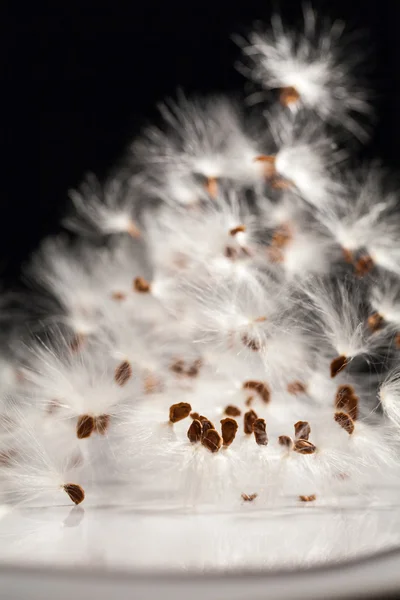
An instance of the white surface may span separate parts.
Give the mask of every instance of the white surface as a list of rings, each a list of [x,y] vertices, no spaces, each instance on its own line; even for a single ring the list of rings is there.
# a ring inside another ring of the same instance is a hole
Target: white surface
[[[85,598],[89,596],[150,599],[162,594],[163,600],[185,598],[206,600],[273,598],[337,597],[388,592],[400,586],[400,523],[400,495],[396,489],[388,490],[378,500],[372,495],[365,495],[364,499],[349,497],[338,506],[289,502],[287,506],[268,508],[257,506],[256,502],[243,504],[234,511],[216,513],[205,507],[198,509],[178,507],[170,503],[142,499],[130,504],[119,497],[117,488],[89,494],[87,502],[80,507],[65,506],[26,508],[0,507],[0,589],[4,598]]]

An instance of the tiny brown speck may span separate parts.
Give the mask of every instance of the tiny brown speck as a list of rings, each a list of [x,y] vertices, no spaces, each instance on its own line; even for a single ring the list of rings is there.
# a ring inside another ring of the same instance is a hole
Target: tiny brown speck
[[[306,440],[300,439],[294,442],[293,450],[301,454],[311,454],[315,453],[316,449],[316,447],[310,442]]]
[[[80,439],[84,439],[89,437],[95,430],[95,420],[92,416],[88,415],[83,415],[78,418],[76,429],[77,437]]]
[[[230,259],[235,260],[237,259],[239,255],[238,250],[230,246],[227,246],[224,251],[224,253],[225,257]]]
[[[202,435],[202,425],[200,421],[196,419],[194,420],[193,420],[188,430],[187,435],[187,436],[191,443],[197,443],[201,441]]]
[[[145,279],[141,277],[136,277],[133,284],[134,290],[140,293],[148,293],[150,290],[150,283]]]
[[[221,424],[221,428],[223,443],[224,446],[230,446],[235,439],[238,428],[238,423],[233,419],[228,417],[220,421]]]
[[[335,378],[337,374],[346,367],[349,362],[349,360],[346,356],[342,355],[341,355],[332,360],[330,367],[331,378]]]
[[[85,498],[85,494],[83,489],[80,485],[74,484],[69,483],[64,485],[63,488],[70,498],[76,505],[80,504],[84,499]]]
[[[241,415],[241,410],[237,407],[232,405],[228,405],[225,409],[225,414],[231,417],[236,417]]]
[[[305,393],[307,389],[305,384],[299,381],[296,381],[289,383],[287,387],[287,390],[290,394],[295,395]]]
[[[310,426],[308,422],[300,421],[299,421],[294,425],[295,433],[295,438],[298,439],[308,440],[311,432],[311,430]]]
[[[263,401],[263,402],[268,403],[270,400],[270,391],[268,387],[265,383],[261,381],[250,380],[243,383],[243,389],[249,389],[257,393]]]
[[[242,233],[246,231],[246,226],[244,225],[238,225],[230,230],[230,235],[233,236],[237,235],[238,233]]]
[[[172,371],[177,374],[182,374],[184,373],[185,365],[184,361],[182,359],[178,359],[172,364],[170,368],[171,370]]]
[[[116,291],[112,293],[112,299],[119,302],[124,301],[126,298],[126,293]]]
[[[296,88],[292,86],[289,86],[281,88],[280,95],[280,101],[282,105],[287,107],[298,102],[300,98],[300,95]]]
[[[243,334],[241,338],[244,345],[250,349],[254,351],[260,351],[261,347],[261,345],[259,341],[252,338],[246,333],[244,334]]]
[[[202,443],[207,449],[213,453],[218,452],[222,445],[222,439],[219,433],[214,429],[209,429],[203,437],[202,439]]]
[[[132,368],[130,362],[126,360],[116,367],[115,372],[114,378],[117,384],[122,387],[128,382],[132,375]]]
[[[255,500],[256,499],[258,495],[257,493],[249,494],[242,493],[241,495],[242,499],[246,502],[251,502]]]
[[[347,414],[343,412],[336,412],[334,416],[335,421],[350,435],[354,432],[355,426],[353,419]]]
[[[383,328],[384,323],[384,319],[383,318],[379,313],[376,312],[369,316],[367,321],[369,329],[372,331],[370,332],[375,332]]]
[[[253,429],[255,437],[256,442],[258,445],[262,445],[266,446],[268,443],[268,438],[266,430],[266,423],[264,419],[260,418],[259,418],[254,421],[253,425]]]
[[[107,431],[109,425],[110,419],[110,415],[104,414],[102,414],[95,418],[95,427],[97,432],[101,435],[105,435]]]
[[[256,420],[258,417],[254,410],[249,410],[251,411],[246,412],[244,416],[244,432],[247,434],[252,434],[253,432],[253,425]]]
[[[300,495],[299,497],[300,501],[305,502],[311,502],[316,500],[316,496],[315,494],[307,496],[303,495]]]
[[[169,410],[169,419],[171,423],[175,423],[180,421],[188,417],[191,411],[191,405],[187,403],[182,402],[172,405]]]
[[[286,448],[291,449],[292,449],[293,445],[293,441],[292,440],[289,436],[283,435],[281,436],[279,436],[278,441],[280,445]]]

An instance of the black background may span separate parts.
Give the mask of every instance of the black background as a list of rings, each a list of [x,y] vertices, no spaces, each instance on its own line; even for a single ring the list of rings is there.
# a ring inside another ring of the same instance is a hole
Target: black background
[[[144,121],[154,117],[156,103],[165,96],[174,94],[179,85],[189,92],[228,92],[242,88],[245,80],[232,66],[240,51],[230,39],[233,32],[245,32],[254,20],[268,21],[274,8],[278,8],[289,23],[298,21],[301,14],[301,0],[244,0],[228,3],[207,0],[182,2],[145,0],[123,3],[53,2],[46,3],[33,2],[26,6],[16,1],[2,4],[0,60],[2,95],[5,105],[2,111],[2,160],[0,230],[0,278],[12,279],[42,237],[59,229],[58,223],[66,206],[68,189],[77,185],[88,169],[102,176],[122,154],[128,142],[139,130]],[[347,20],[350,30],[364,31],[363,41],[354,47],[354,52],[366,53],[378,118],[369,154],[381,156],[396,167],[400,145],[400,45],[397,37],[400,27],[400,0],[315,0],[312,4],[318,11],[330,17]]]

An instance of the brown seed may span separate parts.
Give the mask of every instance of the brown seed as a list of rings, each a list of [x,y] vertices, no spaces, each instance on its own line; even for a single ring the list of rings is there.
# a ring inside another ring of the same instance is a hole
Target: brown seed
[[[181,402],[171,406],[169,410],[169,420],[172,424],[180,421],[188,417],[191,411],[191,405],[185,402]]]
[[[288,86],[281,88],[280,95],[280,101],[283,106],[287,107],[291,105],[295,104],[300,100],[300,95],[296,88],[292,86]]]
[[[347,414],[343,412],[336,412],[334,416],[335,421],[350,435],[354,432],[355,426],[353,419]]]
[[[104,414],[102,414],[95,418],[95,427],[97,432],[101,435],[105,435],[107,431],[109,425],[110,419],[110,415]]]
[[[244,345],[250,349],[254,351],[260,351],[261,347],[261,345],[259,341],[252,338],[246,333],[244,334],[243,334],[241,338]]]
[[[84,499],[85,498],[85,494],[83,488],[79,485],[70,483],[64,485],[63,488],[70,498],[76,505],[80,504]]]
[[[371,257],[367,255],[364,255],[357,260],[354,266],[355,267],[356,275],[360,277],[362,277],[367,274],[373,269],[374,265],[374,263]]]
[[[227,246],[224,251],[224,256],[232,260],[236,260],[238,258],[239,254],[238,250],[232,247],[228,246]]]
[[[258,417],[255,411],[251,410],[247,412],[246,412],[244,416],[244,432],[247,434],[252,434],[253,432],[253,427],[254,423]]]
[[[300,439],[294,442],[293,450],[298,453],[306,455],[307,454],[311,454],[315,453],[316,449],[316,447],[310,442],[306,440]]]
[[[117,384],[122,387],[128,382],[132,375],[132,368],[130,362],[126,360],[116,367],[115,372],[114,378]]]
[[[246,502],[250,502],[254,501],[255,497],[256,499],[258,495],[257,493],[249,494],[242,493],[241,495],[242,499]]]
[[[342,410],[349,414],[352,419],[355,420],[358,418],[358,411],[359,397],[355,394],[353,386],[348,385],[339,386],[336,394],[335,403],[335,408]]]
[[[150,284],[147,280],[142,277],[136,277],[134,280],[133,286],[134,290],[140,293],[146,293],[150,292],[151,285]]]
[[[315,494],[307,496],[303,495],[300,495],[299,497],[300,501],[305,502],[311,502],[316,500],[316,496]]]
[[[274,233],[271,242],[272,247],[281,249],[286,247],[293,237],[291,228],[288,224],[284,224],[277,228]]]
[[[222,439],[219,433],[214,429],[209,429],[206,433],[202,438],[202,443],[207,449],[213,453],[218,452],[222,445]]]
[[[125,293],[117,291],[116,291],[112,293],[112,299],[116,301],[124,301],[126,298],[127,297]]]
[[[84,334],[78,333],[73,337],[73,338],[69,344],[71,352],[75,353],[79,352],[82,348],[86,340],[86,336]]]
[[[260,418],[259,418],[254,421],[253,425],[253,429],[256,441],[257,444],[266,446],[268,443],[268,438],[266,430],[266,423],[264,419]]]
[[[376,312],[369,316],[367,321],[369,329],[372,331],[370,332],[375,332],[383,328],[384,323],[384,319],[383,318],[379,313]]]
[[[76,430],[78,440],[79,439],[85,439],[89,437],[95,430],[95,420],[92,416],[88,415],[83,415],[78,418]]]
[[[309,423],[307,422],[302,421],[298,421],[294,426],[295,432],[295,436],[296,440],[299,439],[308,440],[311,432],[311,429]]]
[[[234,419],[230,418],[226,418],[220,421],[221,425],[221,429],[223,442],[223,445],[227,447],[231,445],[235,438],[238,428],[238,423]]]
[[[304,393],[308,390],[307,389],[306,385],[299,381],[296,381],[289,383],[287,387],[287,390],[290,394],[295,395]]]
[[[202,425],[200,421],[196,419],[194,420],[193,420],[188,430],[187,435],[187,436],[191,443],[197,443],[201,441],[202,435]]]
[[[347,366],[350,361],[349,360],[346,356],[342,355],[341,355],[332,360],[330,367],[331,378],[333,378],[342,370]]]
[[[274,177],[276,174],[276,157],[271,155],[259,155],[253,160],[256,162],[260,162],[264,163],[264,175],[266,179],[270,179]]]
[[[231,417],[237,417],[241,415],[241,410],[235,406],[231,405],[228,405],[225,409],[225,414]]]
[[[190,415],[190,417],[194,420],[199,420],[200,422],[200,417],[199,413],[195,412],[192,412]]]
[[[284,435],[280,436],[279,435],[278,441],[280,445],[288,449],[292,449],[293,445],[293,443],[292,439],[288,436]]]
[[[239,225],[233,228],[229,231],[230,235],[233,236],[237,235],[238,233],[242,233],[246,231],[246,226],[242,224],[243,225]]]
[[[260,397],[265,403],[269,403],[270,399],[270,391],[268,387],[264,382],[260,381],[253,380],[249,380],[243,383],[243,389],[249,389],[257,393]]]
[[[131,220],[128,225],[127,230],[127,231],[131,237],[136,238],[142,237],[141,236],[141,232],[137,225],[134,221]]]
[[[209,194],[212,199],[217,199],[216,198],[218,194],[218,179],[215,177],[209,177],[207,178],[206,187],[207,193]]]

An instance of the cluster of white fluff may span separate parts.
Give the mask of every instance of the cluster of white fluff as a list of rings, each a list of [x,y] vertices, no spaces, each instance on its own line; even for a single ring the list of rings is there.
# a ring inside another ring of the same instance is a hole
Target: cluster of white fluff
[[[92,175],[72,196],[74,211],[64,222],[76,235],[47,239],[32,260],[27,275],[42,292],[25,303],[34,305],[36,318],[29,336],[14,335],[10,350],[1,358],[0,481],[4,501],[49,502],[81,502],[93,487],[115,482],[127,486],[131,500],[138,491],[175,499],[180,504],[319,502],[382,487],[400,476],[400,228],[396,190],[391,189],[385,173],[376,162],[354,171],[343,143],[349,132],[361,138],[365,132],[357,115],[367,113],[366,95],[354,80],[348,57],[342,62],[342,26],[319,24],[311,10],[307,12],[302,35],[286,31],[277,18],[270,33],[253,32],[243,46],[249,75],[265,89],[280,88],[279,105],[248,113],[227,97],[179,98],[162,106],[162,124],[149,127],[132,143],[125,164],[102,184]]]

